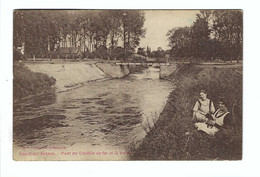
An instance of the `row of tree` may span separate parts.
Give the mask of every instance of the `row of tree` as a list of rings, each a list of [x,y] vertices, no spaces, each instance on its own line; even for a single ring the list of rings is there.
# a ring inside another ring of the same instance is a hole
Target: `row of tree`
[[[137,10],[16,10],[14,13],[14,47],[16,48],[23,45],[25,55],[29,56],[36,55],[38,56],[45,55],[48,51],[52,52],[59,47],[79,47],[83,50],[83,54],[93,54],[97,53],[102,54],[106,57],[108,56],[117,57],[116,53],[120,50],[120,55],[126,55],[132,52],[139,44],[141,39],[145,34],[145,30],[143,27],[145,19],[143,11]],[[121,41],[123,47],[117,47]]]
[[[161,47],[158,47],[157,50],[153,50],[153,52],[149,46],[148,45],[146,49],[141,47],[138,48],[137,53],[138,54],[146,57],[153,58],[165,58],[166,56],[166,55],[170,53],[169,50],[164,51]]]
[[[196,59],[211,60],[215,59],[230,60],[232,61],[234,59],[238,61],[242,59],[243,32],[243,16],[241,10],[201,10],[197,16],[196,20],[191,27],[180,27],[169,30],[167,34],[169,42],[169,46],[171,47],[171,56],[176,58],[181,58],[183,57]]]

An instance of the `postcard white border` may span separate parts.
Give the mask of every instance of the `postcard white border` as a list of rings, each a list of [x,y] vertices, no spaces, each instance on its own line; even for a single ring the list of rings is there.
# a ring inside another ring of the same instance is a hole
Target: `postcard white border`
[[[259,52],[260,48],[259,31],[259,6],[257,1],[249,1],[235,0],[229,1],[225,0],[211,1],[196,0],[190,1],[175,1],[171,0],[151,1],[143,1],[137,0],[125,1],[113,0],[107,1],[93,0],[95,1],[79,0],[68,1],[62,0],[1,0],[0,30],[1,32],[0,40],[1,44],[0,48],[1,52],[0,79],[0,95],[1,104],[0,108],[1,128],[1,167],[0,169],[2,177],[44,177],[49,176],[53,177],[58,176],[66,177],[95,176],[139,176],[143,175],[148,176],[173,176],[180,177],[184,176],[195,177],[225,176],[226,177],[242,177],[249,176],[253,177],[260,176],[259,164],[260,156],[259,129],[260,122],[259,111],[260,88],[259,69],[260,63]],[[12,160],[12,21],[13,23],[12,15],[13,9],[20,9],[23,8],[45,8],[108,9],[124,8],[155,9],[244,9],[244,15],[244,88],[244,103],[243,118],[244,122],[243,153],[243,161],[200,162],[192,161],[156,161],[150,162],[146,161],[114,162],[70,162],[66,161],[58,162],[17,162]]]

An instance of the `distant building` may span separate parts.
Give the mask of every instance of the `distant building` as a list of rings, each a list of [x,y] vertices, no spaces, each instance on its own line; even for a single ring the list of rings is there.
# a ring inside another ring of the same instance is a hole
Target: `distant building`
[[[58,51],[56,51],[59,56],[63,58],[74,58],[72,59],[80,57],[81,53],[80,48],[78,47],[61,47],[56,50]]]

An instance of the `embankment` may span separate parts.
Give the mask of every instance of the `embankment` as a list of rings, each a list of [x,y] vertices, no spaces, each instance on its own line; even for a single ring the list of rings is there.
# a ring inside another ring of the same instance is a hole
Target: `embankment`
[[[32,71],[47,74],[47,75],[56,79],[56,83],[55,85],[57,92],[62,92],[82,86],[84,83],[93,81],[111,79],[118,78],[122,78],[130,73],[128,65],[118,65],[107,63],[93,63],[79,62],[77,63],[59,63],[55,64],[45,63],[29,63],[25,65]]]
[[[16,62],[14,62],[13,69],[13,73],[14,77],[13,82],[13,97],[14,101],[17,101],[25,97],[38,94],[42,94],[48,92],[54,93],[54,91],[55,79],[45,74],[32,72],[27,67],[20,63]]]
[[[161,65],[160,68],[160,73],[159,78],[162,79],[167,79],[173,72],[177,72],[184,64],[173,64],[169,65]]]
[[[171,92],[166,105],[158,120],[150,130],[137,149],[133,148],[131,150],[130,159],[135,160],[240,160],[242,157],[242,66],[226,65],[202,65],[186,64],[176,72],[175,72],[165,78],[176,84],[176,89]],[[214,136],[210,136],[202,132],[197,131],[194,126],[194,122],[191,121],[192,117],[192,109],[198,97],[200,89],[204,89],[208,91],[208,97],[215,103],[218,101],[219,97],[225,97],[228,110],[231,112],[231,124]]]
[[[121,78],[125,76],[130,74],[129,66],[127,65],[118,65],[111,63],[96,63],[96,66],[101,69],[101,70],[112,78],[116,79]]]

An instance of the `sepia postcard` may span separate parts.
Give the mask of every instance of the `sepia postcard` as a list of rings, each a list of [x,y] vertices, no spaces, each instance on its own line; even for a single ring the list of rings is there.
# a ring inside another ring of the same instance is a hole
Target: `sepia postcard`
[[[116,161],[149,160],[242,160],[242,126],[243,30],[243,10],[235,10],[143,10],[125,9],[111,10],[48,10],[18,9],[13,11],[13,159],[17,161]]]

